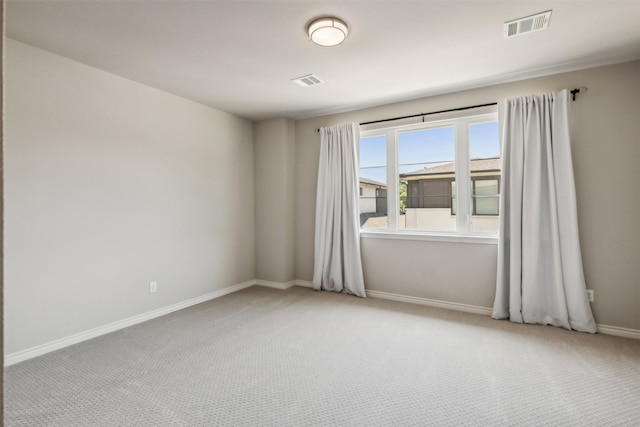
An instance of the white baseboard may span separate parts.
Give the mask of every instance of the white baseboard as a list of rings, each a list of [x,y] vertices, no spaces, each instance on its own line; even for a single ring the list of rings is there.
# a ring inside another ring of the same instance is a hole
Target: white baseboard
[[[378,291],[371,291],[367,290],[366,292],[369,297],[389,300],[409,303],[453,310],[484,315],[491,315],[492,310],[489,308],[464,304],[416,297],[402,295]]]
[[[313,283],[310,281],[300,280],[296,280],[296,286],[306,287],[309,288],[313,288]]]
[[[629,338],[636,339],[640,340],[640,330],[619,327],[606,325],[597,324],[597,332],[604,334],[617,336]]]
[[[256,284],[256,280],[251,280],[178,303],[118,321],[86,331],[63,338],[13,353],[5,356],[4,363],[5,367],[84,341],[121,329],[153,319],[185,308],[211,300],[252,286]]]
[[[366,291],[369,297],[384,299],[422,305],[442,308],[484,315],[491,316],[492,312],[491,308],[449,302],[422,298],[402,295],[378,291]],[[606,325],[597,324],[597,332],[603,334],[635,339],[640,339],[640,330]]]
[[[277,282],[261,280],[255,280],[255,284],[259,286],[269,287],[272,288],[284,290],[288,289],[296,285],[296,281],[294,280],[287,282]]]
[[[492,310],[489,308],[456,303],[409,296],[385,292],[379,291],[375,291],[365,290],[368,297],[383,299],[408,303],[442,308],[484,315],[491,315]],[[312,282],[303,280],[296,280],[296,285],[309,288],[313,288]]]
[[[4,367],[8,366],[84,341],[121,329],[140,323],[207,301],[256,285],[285,290],[295,286],[313,288],[312,282],[303,280],[295,280],[284,283],[259,280],[251,280],[162,308],[128,318],[86,331],[23,350],[4,356]],[[434,307],[490,316],[492,312],[490,308],[450,302],[423,298],[378,291],[366,291],[369,297]],[[597,324],[598,333],[636,339],[640,339],[640,330]]]

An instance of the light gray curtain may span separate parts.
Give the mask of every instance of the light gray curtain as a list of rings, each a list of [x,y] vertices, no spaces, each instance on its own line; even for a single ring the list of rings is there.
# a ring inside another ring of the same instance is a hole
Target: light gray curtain
[[[565,90],[558,93],[522,97],[504,101],[499,108],[502,144],[502,169],[497,287],[492,317],[498,319],[509,319],[514,322],[546,324],[593,333],[597,330],[587,297],[579,243],[575,189],[570,144],[568,111],[569,93]]]
[[[327,290],[347,293],[366,298],[360,252],[358,206],[358,162],[356,136],[357,132],[355,123],[321,128],[321,143],[316,201],[315,244],[313,288],[317,290]]]

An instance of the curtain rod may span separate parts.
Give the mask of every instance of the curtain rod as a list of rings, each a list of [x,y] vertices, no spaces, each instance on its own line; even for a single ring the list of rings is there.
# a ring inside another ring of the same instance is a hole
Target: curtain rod
[[[359,123],[360,126],[364,125],[380,123],[391,121],[400,120],[410,118],[425,116],[449,112],[459,111],[471,109],[484,107],[488,106],[497,105],[497,101],[492,103],[489,103],[470,106],[456,108],[425,113],[403,116],[365,122]]]
[[[403,116],[371,121],[359,123],[360,126],[371,124],[381,123],[385,122],[425,116],[449,112],[460,111],[471,109],[484,107],[489,106],[497,105],[497,102],[468,106],[425,113],[423,113]],[[572,96],[572,100],[575,101],[577,94],[587,92],[587,87],[581,87],[579,88],[575,88],[570,91]],[[319,127],[316,132],[320,131]]]
[[[450,109],[431,112],[403,116],[371,121],[359,123],[360,126],[365,125],[405,119],[425,116],[449,112],[460,111],[470,109],[478,108],[488,106],[497,105],[497,102],[490,103],[476,105]],[[316,132],[320,131],[319,127]]]

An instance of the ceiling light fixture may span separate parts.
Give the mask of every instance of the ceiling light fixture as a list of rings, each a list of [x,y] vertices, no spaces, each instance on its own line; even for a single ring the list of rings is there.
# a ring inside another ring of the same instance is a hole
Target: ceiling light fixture
[[[307,29],[309,39],[318,45],[328,47],[339,45],[345,40],[348,34],[348,25],[342,20],[335,17],[327,17],[329,16],[315,19],[308,24]]]

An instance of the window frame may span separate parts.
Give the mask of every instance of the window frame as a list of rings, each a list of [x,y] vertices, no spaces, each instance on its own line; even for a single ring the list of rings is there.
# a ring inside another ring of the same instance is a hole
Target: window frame
[[[387,229],[360,229],[361,237],[462,242],[496,244],[498,237],[498,232],[487,232],[473,231],[471,224],[473,214],[473,184],[470,171],[469,140],[469,134],[470,126],[498,122],[498,114],[496,110],[472,115],[460,115],[452,117],[434,119],[412,124],[383,127],[368,130],[360,129],[359,145],[360,139],[384,136],[386,141],[387,197]],[[399,141],[398,135],[403,132],[417,131],[451,126],[455,127],[455,170],[456,196],[451,198],[456,199],[455,215],[456,219],[456,231],[445,232],[416,229],[399,229],[400,198],[399,159],[398,153]],[[459,197],[465,193],[467,197]]]

